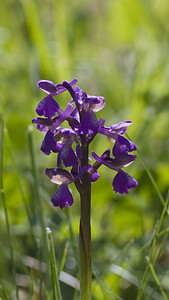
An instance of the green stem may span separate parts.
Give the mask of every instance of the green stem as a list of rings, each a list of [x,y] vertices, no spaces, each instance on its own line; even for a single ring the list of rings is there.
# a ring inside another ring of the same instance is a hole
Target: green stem
[[[81,300],[91,300],[91,284],[92,280],[91,271],[91,229],[90,225],[91,205],[91,180],[89,172],[85,172],[82,178],[82,183],[84,190],[80,195],[81,199],[81,216],[80,220],[79,241],[79,256],[80,262],[79,260],[80,268],[80,286]],[[87,165],[88,165],[88,147],[89,146],[84,143],[82,145],[82,166]]]

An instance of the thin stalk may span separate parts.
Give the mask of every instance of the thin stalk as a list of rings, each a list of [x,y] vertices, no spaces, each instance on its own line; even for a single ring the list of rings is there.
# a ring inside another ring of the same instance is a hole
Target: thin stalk
[[[81,215],[80,219],[79,242],[79,252],[80,278],[80,286],[81,300],[90,300],[92,299],[91,290],[92,276],[91,271],[91,228],[90,224],[91,206],[91,181],[90,174],[86,171],[82,177],[82,184],[84,188],[85,191],[80,194],[81,202]],[[82,166],[84,166],[88,165],[88,145],[84,143],[82,145]]]
[[[60,274],[64,267],[67,256],[69,244],[69,241],[67,241],[65,245],[65,247],[63,253],[62,259],[60,265],[58,273]]]
[[[61,294],[59,282],[59,278],[56,264],[56,260],[54,248],[53,242],[52,233],[50,229],[51,228],[46,228],[46,232],[48,241],[50,255],[51,269],[52,278],[53,286],[53,299],[56,300],[62,300],[62,296]]]
[[[19,188],[22,199],[25,209],[28,219],[30,227],[30,231],[31,235],[34,245],[35,245],[35,239],[33,233],[33,227],[31,219],[31,216],[28,205],[26,201],[24,192],[20,179],[19,173],[17,169],[16,163],[13,155],[12,148],[9,135],[7,130],[5,131],[5,135],[7,142],[7,149],[9,154],[15,171],[17,184],[18,184],[18,188]]]
[[[156,283],[160,290],[162,295],[165,300],[168,300],[168,298],[162,287],[162,285],[161,285],[159,280],[154,269],[153,265],[150,261],[150,259],[151,258],[147,257],[146,258],[147,261],[152,274],[156,282]]]
[[[28,130],[29,146],[31,158],[32,171],[34,179],[34,188],[36,204],[37,214],[39,218],[39,220],[41,231],[42,239],[42,243],[41,247],[43,252],[43,255],[47,264],[47,271],[48,269],[48,250],[46,233],[45,224],[45,219],[43,211],[42,203],[40,195],[39,187],[38,174],[37,164],[35,152],[33,136],[32,134],[33,132],[33,127],[31,126],[29,126]]]
[[[5,216],[6,225],[8,238],[9,242],[10,254],[12,270],[12,274],[13,280],[15,284],[16,292],[16,296],[17,300],[19,300],[18,289],[16,282],[16,271],[15,267],[13,250],[12,243],[11,233],[10,229],[8,213],[6,204],[4,191],[3,182],[3,155],[4,137],[4,121],[1,117],[1,132],[0,143],[1,147],[0,152],[0,193]]]
[[[155,256],[154,260],[153,257],[157,240],[164,217],[165,213],[167,210],[168,205],[169,201],[169,192],[167,196],[167,197],[162,213],[157,227],[153,238],[152,240],[152,244],[149,253],[150,260],[154,263],[153,264],[154,266],[156,261],[158,257],[159,256]],[[139,288],[137,298],[136,300],[141,300],[143,293],[145,289],[145,287],[148,281],[148,279],[150,275],[148,271],[149,271],[149,266],[148,263],[144,272],[140,287]]]

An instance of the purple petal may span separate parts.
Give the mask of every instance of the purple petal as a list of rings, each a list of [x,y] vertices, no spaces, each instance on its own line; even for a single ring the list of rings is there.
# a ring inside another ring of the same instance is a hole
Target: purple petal
[[[102,127],[104,126],[106,119],[101,118],[99,121],[99,126]]]
[[[75,138],[77,136],[74,130],[66,128],[64,128],[64,130],[63,128],[61,132],[63,137],[65,140],[66,140],[72,137]]]
[[[83,118],[82,119],[80,129],[80,133],[84,135],[86,135],[92,133],[97,133],[98,127],[99,129],[99,123],[96,116],[92,111],[89,111],[85,113]]]
[[[69,124],[73,130],[79,129],[80,125],[80,118],[79,113],[77,109],[78,108],[75,108],[70,115],[68,120]]]
[[[50,126],[52,125],[54,121],[48,118],[45,118],[47,119],[36,117],[38,118],[34,118],[32,121],[32,123],[36,124],[36,128],[42,132],[44,133],[48,133],[46,132],[48,131]]]
[[[75,95],[77,102],[81,105],[83,103],[87,96],[85,92],[77,86],[75,86],[74,91],[75,91]]]
[[[91,179],[91,183],[96,181],[100,176],[101,175],[97,172],[99,171],[95,171],[93,174],[92,171],[93,166],[89,165],[88,166],[88,173],[92,173]]]
[[[106,159],[110,158],[110,149],[107,149],[101,156],[102,159]]]
[[[52,182],[57,184],[60,185],[63,183],[68,185],[70,183],[74,181],[73,177],[72,177],[71,173],[63,169],[57,168],[58,169],[52,168],[48,168],[50,169],[46,169],[45,173],[49,178]]]
[[[91,183],[97,181],[100,176],[101,175],[97,172],[99,171],[96,171],[92,174],[91,179]]]
[[[38,86],[38,87],[44,91],[49,94],[51,93],[52,94],[56,92],[56,88],[55,84],[51,81],[45,80],[40,80],[40,82],[39,80],[37,84]]]
[[[55,153],[59,152],[62,146],[62,144],[57,144],[55,140],[54,135],[52,132],[48,131],[46,134],[41,146],[41,150],[44,154],[49,155],[51,152],[52,151]]]
[[[120,135],[124,135],[125,131],[126,132],[128,125],[129,127],[132,123],[132,121],[124,121],[119,123],[118,123],[111,126],[110,127],[111,131],[114,132],[118,133]]]
[[[56,191],[53,195],[51,200],[53,204],[55,207],[60,206],[60,208],[64,208],[64,207],[68,206],[70,207],[73,203],[73,199],[72,195],[69,190],[67,186],[67,185],[62,184]]]
[[[40,80],[37,84],[39,88],[46,92],[46,93],[51,94],[54,96],[59,94],[67,90],[63,85],[63,83],[60,83],[55,85],[52,81],[44,80]],[[75,79],[69,84],[72,86],[77,83],[77,79]]]
[[[65,111],[62,112],[59,116],[54,123],[54,129],[56,128],[63,122],[68,118],[73,110],[73,106],[69,103],[65,110]]]
[[[34,123],[40,125],[47,126],[51,126],[52,125],[54,121],[48,118],[42,118],[36,117],[38,118],[34,118],[32,121],[32,123]]]
[[[63,87],[63,84],[65,81],[64,82],[60,84],[56,84],[56,93],[53,94],[53,96],[60,94],[68,90],[67,89],[64,85]],[[74,79],[73,81],[68,84],[72,87],[75,83],[76,84],[77,83],[77,79]]]
[[[62,148],[59,152],[57,160],[57,164],[59,168],[61,164],[61,160],[62,160],[65,167],[76,166],[77,164],[77,158],[70,144],[64,144]]]
[[[55,101],[51,95],[49,95],[46,97],[37,105],[36,110],[37,114],[41,116],[44,115],[46,117],[50,118],[54,116],[55,116],[55,115],[59,108],[59,106],[56,101]]]
[[[105,105],[105,98],[100,96],[90,96],[88,95],[84,102],[84,109],[86,110],[90,109],[95,112],[97,112],[101,110]],[[85,106],[89,107],[87,108],[89,109],[85,109]]]
[[[110,137],[110,141],[113,142],[117,139],[118,135],[124,135],[126,131],[128,126],[132,124],[132,122],[130,121],[126,121],[115,124],[109,127],[105,127],[103,126],[104,124],[104,118],[103,121],[99,123],[99,128],[98,132],[108,137],[109,139]]]
[[[136,150],[136,145],[124,137],[122,136],[118,136],[118,137],[115,144],[113,148],[113,155],[116,157],[120,156],[127,153],[127,152],[131,152]]]
[[[101,157],[97,156],[95,152],[93,150],[92,152],[92,156],[95,160],[101,164],[103,164],[109,168],[117,171],[122,168],[126,167],[132,163],[135,160],[136,156],[132,154],[126,154],[122,156],[118,157],[114,159],[110,158],[106,158],[104,159]]]
[[[128,195],[129,189],[135,188],[138,184],[138,183],[133,177],[121,170],[116,174],[116,175],[113,181],[113,188],[115,192],[117,192],[122,193],[120,194],[127,193]]]
[[[118,135],[114,132],[111,132],[111,131],[110,127],[104,127],[100,126],[98,130],[99,133],[104,135],[107,136],[107,137],[112,139],[112,142],[116,140],[117,136]]]

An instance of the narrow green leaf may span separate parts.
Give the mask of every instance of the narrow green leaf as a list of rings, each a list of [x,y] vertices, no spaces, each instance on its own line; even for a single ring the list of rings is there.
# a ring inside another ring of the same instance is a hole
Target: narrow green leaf
[[[53,296],[54,300],[62,300],[62,297],[60,289],[58,273],[56,264],[56,260],[54,248],[53,242],[52,233],[50,229],[51,228],[46,228],[46,232],[48,241],[50,255],[51,269],[52,278],[53,286]]]

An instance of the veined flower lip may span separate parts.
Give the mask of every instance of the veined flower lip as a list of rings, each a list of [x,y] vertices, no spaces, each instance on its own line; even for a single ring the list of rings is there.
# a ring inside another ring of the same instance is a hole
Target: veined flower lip
[[[112,183],[113,187],[113,190],[117,193],[124,194],[124,193],[128,194],[129,193],[129,189],[131,189],[135,188],[138,184],[138,182],[130,175],[126,173],[122,170],[119,170],[114,179]]]

